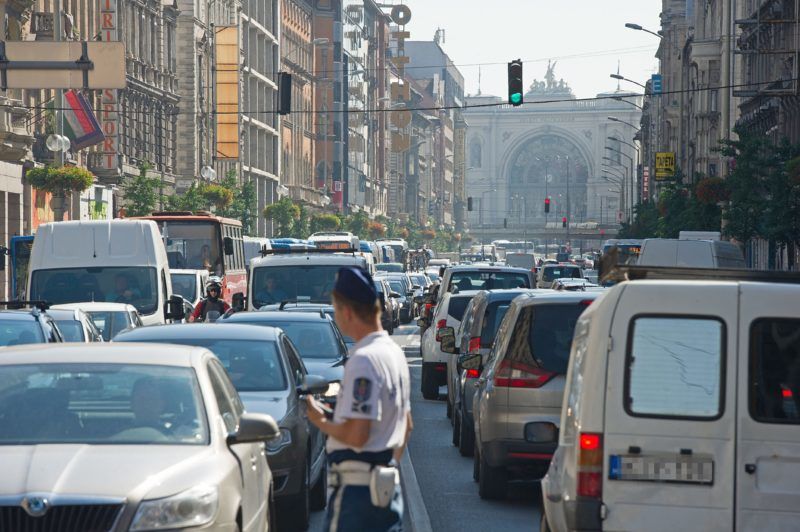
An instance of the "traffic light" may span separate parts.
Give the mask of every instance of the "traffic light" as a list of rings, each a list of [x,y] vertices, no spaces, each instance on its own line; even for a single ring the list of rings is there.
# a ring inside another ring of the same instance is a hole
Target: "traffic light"
[[[508,227],[508,223],[507,218],[504,218],[503,224],[504,228],[507,228]]]
[[[563,217],[562,220],[562,228],[566,228],[567,226],[567,217]]]
[[[473,211],[473,197],[468,197],[467,200],[467,210],[469,211]]]
[[[523,102],[523,64],[521,60],[517,59],[508,63],[508,101],[513,106],[520,106]]]
[[[551,201],[549,197],[546,197],[544,201],[544,211],[547,215],[550,211],[550,205]]]
[[[292,78],[292,74],[284,72],[279,72],[278,75],[278,115],[287,115],[291,113],[291,100]]]

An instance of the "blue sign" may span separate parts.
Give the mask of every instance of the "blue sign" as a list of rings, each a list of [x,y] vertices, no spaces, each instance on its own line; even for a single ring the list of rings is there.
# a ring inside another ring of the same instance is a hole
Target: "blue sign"
[[[658,95],[662,93],[662,74],[654,74],[651,76],[652,86],[652,94]]]

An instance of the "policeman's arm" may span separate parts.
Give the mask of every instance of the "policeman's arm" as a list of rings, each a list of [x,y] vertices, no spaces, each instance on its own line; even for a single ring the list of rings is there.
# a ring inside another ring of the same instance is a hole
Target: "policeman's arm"
[[[410,435],[413,429],[413,420],[410,410],[407,415],[407,425],[406,432],[403,443],[399,448],[396,448],[393,454],[393,457],[396,462],[399,462],[409,441]]]
[[[371,420],[365,419],[348,418],[341,422],[337,423],[327,419],[322,408],[316,400],[311,396],[307,396],[308,410],[308,419],[324,433],[329,436],[350,447],[359,448],[363,447],[367,442],[369,438],[371,425]]]

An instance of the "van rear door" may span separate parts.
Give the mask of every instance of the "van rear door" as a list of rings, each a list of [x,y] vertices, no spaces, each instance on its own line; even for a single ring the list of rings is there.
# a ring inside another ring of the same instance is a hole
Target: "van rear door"
[[[736,530],[797,530],[800,519],[800,386],[800,287],[776,284],[742,283],[741,289],[739,377],[736,480]]]
[[[604,454],[602,500],[608,510],[603,529],[619,531],[669,531],[682,530],[729,531],[733,529],[735,405],[733,392],[736,368],[726,365],[727,353],[736,347],[738,289],[736,283],[715,283],[711,284],[634,282],[626,285],[612,322],[605,402],[605,429],[602,435]]]

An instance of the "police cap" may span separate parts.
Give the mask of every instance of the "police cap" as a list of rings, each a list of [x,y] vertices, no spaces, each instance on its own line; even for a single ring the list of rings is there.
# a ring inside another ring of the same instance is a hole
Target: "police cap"
[[[339,270],[334,290],[343,297],[352,301],[369,305],[374,303],[378,300],[378,295],[372,278],[370,274],[362,268],[354,267],[344,267]]]

